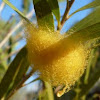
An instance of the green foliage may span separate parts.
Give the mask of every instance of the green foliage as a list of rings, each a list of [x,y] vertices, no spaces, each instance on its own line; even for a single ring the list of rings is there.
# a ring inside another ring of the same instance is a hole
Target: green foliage
[[[100,27],[100,23],[98,23],[93,25],[92,25],[88,27],[76,32],[71,35],[70,38],[73,38],[75,40],[76,39],[78,41],[87,42],[91,40],[95,41],[94,40],[94,38],[96,42],[96,38],[97,40],[100,36],[100,29],[99,31]]]
[[[31,0],[23,0],[23,13],[25,14],[29,11],[30,1]]]
[[[13,9],[24,19],[28,22],[30,23],[30,22],[25,16],[22,12],[21,12],[13,5],[7,0],[2,0],[7,4]]]
[[[79,38],[78,37],[80,38],[78,39],[83,39],[81,38],[85,39],[82,41],[88,41],[88,40],[100,37],[100,33],[99,29],[100,25],[100,12],[99,14],[100,10],[100,7],[96,7],[93,12],[89,14],[89,15],[79,22],[74,25],[68,32],[70,34],[71,33],[75,33],[71,36]]]
[[[88,73],[88,77],[87,75],[88,79],[87,77],[87,83],[85,79],[86,76],[84,74],[84,78],[80,80],[83,80],[80,82],[82,82],[79,86],[80,90],[81,90],[79,94],[79,98],[80,98],[85,95],[86,97],[86,95],[89,91],[91,88],[91,87],[95,86],[94,85],[98,80],[100,76],[100,71],[99,64],[98,63],[100,62],[98,62],[100,58],[100,56],[98,52],[99,52],[99,49],[96,49],[92,50],[90,58],[88,67],[90,67]],[[95,63],[95,67],[94,65]]]
[[[54,100],[53,90],[51,85],[49,83],[45,82],[44,81],[45,86],[45,90],[41,91],[43,92],[39,94],[39,100],[43,100],[41,99],[46,100]]]
[[[69,16],[71,16],[80,11],[85,10],[90,8],[99,7],[100,5],[100,0],[94,0],[93,2],[89,3],[89,4],[84,6],[77,10],[73,13]]]
[[[100,12],[99,14],[100,10],[100,7],[96,7],[93,12],[89,14],[89,15],[79,22],[74,25],[69,31],[77,32],[78,31],[92,25],[100,22]],[[95,20],[94,21],[94,19],[95,19]]]
[[[11,43],[6,45],[12,47],[6,50],[4,49],[6,48],[0,48],[0,82],[1,80],[0,87],[0,100],[3,98],[8,100],[11,95],[12,97],[13,91],[16,91],[24,84],[22,83],[26,81],[26,79],[30,77],[34,71],[27,76],[26,71],[27,73],[30,64],[29,63],[27,57],[27,52],[26,47],[22,48],[16,56],[13,61],[11,61],[11,56],[10,59],[3,60],[8,54],[8,58],[9,58],[9,54],[12,53],[13,49],[13,41],[16,42],[16,41],[20,40],[18,36],[18,40],[12,40],[15,38],[13,37],[12,36],[9,40],[9,43]],[[65,99],[72,100],[80,100],[86,97],[90,92],[89,93],[90,90],[99,79],[100,77],[100,53],[100,48],[96,48],[91,51],[88,65],[86,71],[82,77],[77,83],[73,89],[60,98],[54,96],[53,90],[51,86],[51,85],[46,82],[43,82],[44,86],[42,91],[41,92],[38,97],[39,100],[67,100]],[[68,32],[65,33],[70,34],[69,38],[79,41],[95,43],[99,46],[98,44],[100,44],[100,41],[97,42],[98,38],[100,39],[100,0],[94,0],[94,1],[87,5],[77,10],[70,15],[69,14],[69,18],[76,13],[77,13],[86,9],[93,8],[93,11],[86,17],[79,22],[74,25]],[[39,27],[44,27],[44,29],[49,29],[54,30],[54,23],[53,14],[54,14],[58,22],[58,27],[60,23],[61,25],[60,19],[60,15],[58,1],[64,1],[62,0],[33,0],[34,7],[36,15],[37,21]],[[7,0],[2,0],[7,4],[21,16],[27,23],[32,23],[25,17],[24,13],[25,15],[29,10],[30,1],[28,0],[23,0],[23,13],[20,11]],[[15,23],[14,21],[11,21],[11,23],[8,23],[2,20],[0,20],[0,43]],[[91,47],[94,45],[90,44],[89,47]],[[33,82],[37,80],[38,79],[31,81]],[[9,66],[10,60],[11,62],[11,64]],[[25,80],[25,75],[27,77]],[[9,63],[6,62],[9,60]],[[11,50],[10,51],[10,52],[7,51]],[[11,42],[10,40],[11,38]]]
[[[57,0],[48,0],[48,2],[52,11],[56,17],[56,18],[59,24],[60,19],[60,15],[58,2]]]
[[[14,60],[13,61],[10,65],[2,80],[0,84],[0,100],[6,93],[7,92],[12,81],[13,82],[14,78],[17,77],[17,79],[15,79],[15,83],[16,81],[19,82],[19,79],[20,79],[20,74],[21,76],[26,73],[27,70],[25,70],[25,69],[27,69],[27,68],[24,69],[23,67],[24,66],[24,67],[28,67],[27,64],[26,65],[23,65],[23,59],[25,62],[24,63],[26,62],[27,63],[27,61],[25,61],[27,59],[23,58],[27,54],[27,51],[26,48],[23,48],[18,54]],[[20,69],[22,70],[22,72],[19,72]],[[24,70],[22,70],[22,67]],[[16,84],[13,85],[15,86]],[[25,60],[24,60],[25,59]]]
[[[51,28],[53,30],[54,29],[53,18],[51,9],[47,1],[48,0],[33,0],[34,6],[35,11],[36,13],[38,24],[38,25],[43,27],[46,28]]]

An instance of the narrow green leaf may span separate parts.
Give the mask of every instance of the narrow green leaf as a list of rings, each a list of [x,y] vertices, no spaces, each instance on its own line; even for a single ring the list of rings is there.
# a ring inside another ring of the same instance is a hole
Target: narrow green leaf
[[[52,12],[50,7],[49,6],[48,2],[46,1],[48,0],[33,0],[35,10],[38,23],[38,24],[40,27],[44,27],[46,29],[50,28],[50,29],[54,30],[54,23],[53,20],[54,22]]]
[[[16,73],[19,68],[19,66],[23,58],[27,53],[27,51],[25,47],[17,54],[17,55],[8,68],[8,69],[3,78],[0,84],[0,100],[2,98],[7,91],[9,87],[12,82],[13,78],[15,77]]]
[[[25,14],[29,11],[30,1],[31,0],[23,0],[23,13]]]
[[[48,100],[54,100],[53,90],[51,84],[50,84],[47,82],[45,82],[46,89],[48,97]]]
[[[23,60],[20,66],[20,68],[18,72],[14,81],[13,87],[15,88],[18,84],[22,78],[26,73],[29,67],[28,58],[27,60],[27,55],[25,55]]]
[[[93,46],[94,48],[99,47],[100,47],[100,43],[98,43]]]
[[[73,40],[82,41],[82,42],[86,42],[90,40],[95,39],[100,37],[100,22],[98,23],[97,23],[88,27],[76,32],[71,35],[70,36],[71,40],[73,37]]]
[[[59,24],[60,19],[60,15],[58,2],[57,0],[47,0],[49,4],[51,9],[55,16]]]
[[[59,2],[64,2],[66,0],[56,0]]]
[[[88,4],[77,10],[73,13],[69,16],[71,16],[80,11],[87,9],[96,7],[100,6],[100,0],[96,0]]]
[[[81,90],[79,96],[79,97],[83,97],[82,96],[87,94],[91,88],[91,86],[92,88],[94,84],[99,80],[100,76],[100,64],[99,63],[100,59],[99,61],[100,57],[99,58],[100,55],[97,55],[98,56],[97,64],[95,65],[95,69],[94,69],[90,72],[88,80],[88,84],[81,84],[80,86]],[[94,63],[94,58],[93,61]],[[98,50],[98,52],[99,52],[99,51]],[[96,56],[96,55],[95,55],[95,56]]]
[[[91,65],[93,61],[93,58],[95,50],[96,49],[92,49],[90,54],[89,57],[88,63],[85,76],[84,79],[84,83],[87,84],[88,84],[88,81],[91,68]]]
[[[68,32],[71,33],[69,32],[73,33],[83,29],[99,22],[100,22],[100,7],[97,7],[94,11],[82,20],[74,25]]]
[[[29,23],[31,22],[25,17],[25,15],[21,12],[13,5],[7,0],[2,0],[14,10],[24,19]]]
[[[15,89],[19,84],[22,79],[25,75],[29,67],[28,58],[27,60],[27,55],[25,55],[22,60],[19,66],[19,68],[14,79],[14,82],[11,88],[10,89],[9,93]],[[7,95],[9,95],[8,93]]]
[[[1,64],[0,65],[0,83],[1,81],[1,80],[3,77],[6,70],[4,66]]]

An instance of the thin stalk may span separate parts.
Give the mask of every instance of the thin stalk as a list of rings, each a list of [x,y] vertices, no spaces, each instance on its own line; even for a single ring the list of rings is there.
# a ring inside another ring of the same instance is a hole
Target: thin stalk
[[[58,30],[61,30],[64,24],[69,18],[69,12],[75,0],[69,0],[71,1],[67,0],[67,5],[62,19],[60,25],[60,27],[58,27]]]

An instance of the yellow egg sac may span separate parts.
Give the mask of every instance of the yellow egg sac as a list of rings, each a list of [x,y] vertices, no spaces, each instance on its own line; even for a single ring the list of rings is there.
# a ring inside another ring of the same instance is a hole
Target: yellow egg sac
[[[45,81],[49,82],[51,85],[55,87],[61,85],[65,85],[67,89],[68,88],[74,84],[80,77],[83,73],[86,65],[88,52],[84,45],[79,41],[73,40],[73,38],[71,39],[69,39],[69,36],[63,35],[57,32],[53,32],[48,29],[49,30],[45,30],[41,28],[37,29],[33,26],[31,25],[27,25],[26,28],[26,37],[28,53],[28,56],[30,63],[34,65],[34,69],[40,72],[40,78]]]

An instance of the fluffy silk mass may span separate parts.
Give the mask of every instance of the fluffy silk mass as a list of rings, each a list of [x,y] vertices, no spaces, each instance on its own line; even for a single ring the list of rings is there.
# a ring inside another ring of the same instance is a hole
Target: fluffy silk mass
[[[89,51],[86,49],[85,45],[82,44],[81,41],[78,41],[72,38],[69,37],[71,36],[62,35],[58,32],[53,32],[48,29],[49,30],[46,30],[42,28],[36,28],[32,25],[26,25],[25,30],[26,34],[27,48],[28,52],[28,56],[30,63],[34,65],[34,69],[38,71],[40,74],[40,78],[45,81],[49,82],[53,87],[56,87],[61,85],[65,85],[65,89],[63,91],[64,93],[66,88],[67,89],[69,89],[72,85],[76,84],[75,83],[80,77],[83,73],[87,62],[87,56]],[[62,95],[61,90],[58,95],[58,96]]]

